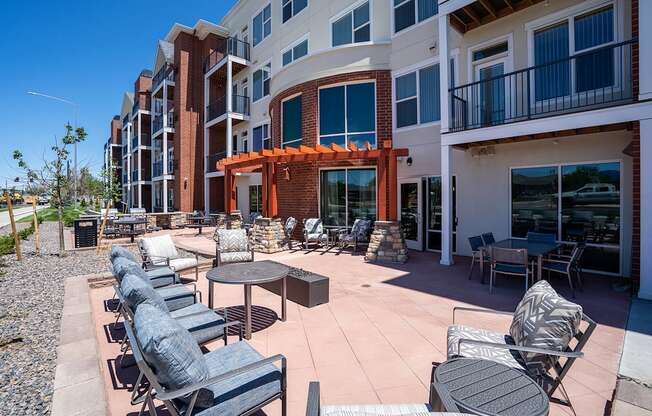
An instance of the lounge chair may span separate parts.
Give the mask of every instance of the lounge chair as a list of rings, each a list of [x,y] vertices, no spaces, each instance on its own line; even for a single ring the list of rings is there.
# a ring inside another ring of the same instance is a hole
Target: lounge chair
[[[304,229],[303,235],[304,237],[303,246],[306,250],[309,244],[314,243],[320,245],[326,244],[328,240],[328,237],[324,230],[322,220],[318,218],[311,218],[307,219],[304,219],[303,225]]]
[[[460,413],[448,413],[451,412],[459,412],[459,410],[447,394],[442,390],[437,389],[436,383],[431,383],[430,403],[401,404],[347,405],[328,405],[322,406],[320,398],[320,386],[318,382],[310,382],[309,386],[306,412],[306,416],[433,416],[437,415],[458,416],[465,416]],[[434,398],[439,398],[442,406],[446,409],[447,413],[433,412],[434,402]]]
[[[363,244],[368,244],[370,238],[372,221],[364,219],[356,219],[349,233],[345,228],[338,235],[338,242],[341,249],[345,249],[346,247],[353,246],[353,253],[357,252],[358,245]]]
[[[223,264],[246,262],[254,262],[254,252],[249,242],[245,229],[237,229],[227,230],[219,229],[215,231],[213,238],[216,243],[216,251],[215,268]]]
[[[190,269],[195,269],[195,280],[198,280],[198,272],[199,260],[197,254],[193,257],[181,257],[178,252],[170,235],[167,234],[160,236],[138,239],[138,246],[142,259],[143,267],[147,270],[160,267],[168,267],[175,271],[180,273]]]
[[[143,279],[148,280],[151,285],[155,288],[158,288],[181,283],[178,273],[167,267],[162,267],[149,270],[142,269],[141,265],[125,257],[118,257],[112,261],[111,270],[118,283],[120,283],[126,274],[134,274]]]
[[[596,327],[596,323],[583,313],[582,307],[563,298],[544,279],[533,285],[525,294],[513,313],[483,309],[459,307],[453,308],[453,325],[448,328],[447,343],[447,358],[464,357],[479,358],[498,362],[525,372],[531,376],[546,392],[551,398],[559,387],[564,399],[555,401],[572,407],[562,382],[576,359],[583,357],[582,350]],[[460,311],[512,316],[512,322],[508,333],[504,334],[455,324],[455,314]],[[570,345],[573,339],[577,340],[575,346]],[[564,358],[563,364],[559,358]]]
[[[135,361],[149,383],[141,411],[147,406],[151,414],[156,414],[154,400],[161,400],[172,415],[189,416],[195,414],[220,415],[250,415],[279,398],[282,404],[282,415],[287,416],[287,395],[286,358],[281,355],[265,358],[244,341],[221,347],[204,355],[190,333],[174,320],[155,307],[144,303],[135,313],[133,330],[130,325],[124,326],[131,345]],[[280,368],[276,366],[276,362],[282,363]]]

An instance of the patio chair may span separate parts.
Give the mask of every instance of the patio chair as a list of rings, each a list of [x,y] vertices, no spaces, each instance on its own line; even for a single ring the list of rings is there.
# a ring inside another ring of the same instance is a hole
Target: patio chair
[[[178,273],[191,269],[195,269],[195,281],[198,280],[199,257],[195,254],[194,258],[190,257],[181,257],[178,252],[170,235],[167,234],[160,236],[138,239],[138,246],[142,259],[143,267],[147,270],[160,267],[168,267]]]
[[[555,244],[556,242],[556,236],[555,234],[545,233],[531,232],[527,232],[526,237],[528,242],[538,242],[542,243]]]
[[[310,382],[308,392],[306,412],[306,416],[418,416],[433,416],[437,415],[458,416],[465,416],[460,413],[447,413],[433,412],[434,403],[437,398],[440,399],[440,404],[445,408],[447,412],[459,412],[459,410],[448,394],[437,388],[437,383],[431,383],[431,390],[429,403],[400,404],[346,405],[322,405],[320,398],[320,386],[319,382]]]
[[[528,289],[531,276],[530,263],[529,265],[527,249],[510,249],[490,246],[489,250],[490,266],[491,264],[489,289],[491,294],[493,291],[493,286],[497,274],[517,276],[521,276],[525,278],[525,290]]]
[[[356,253],[359,244],[368,244],[370,238],[372,221],[371,220],[361,219],[356,219],[349,233],[344,228],[338,235],[338,241],[341,249],[351,246],[353,246],[353,253]]]
[[[469,272],[468,279],[471,280],[474,267],[476,262],[480,265],[480,269],[483,271],[484,263],[489,263],[489,256],[485,253],[483,240],[481,236],[473,236],[468,239],[472,251],[472,255],[471,264]]]
[[[303,224],[304,229],[303,234],[304,239],[303,244],[304,249],[308,249],[307,248],[309,244],[314,243],[320,245],[324,244],[328,241],[328,237],[324,229],[323,224],[321,219],[317,218],[310,218],[308,219],[304,219]]]
[[[134,274],[150,283],[154,288],[158,288],[181,283],[178,274],[173,270],[167,267],[162,267],[149,270],[144,270],[139,263],[137,263],[126,257],[116,257],[111,264],[111,270],[118,283],[120,283],[126,274]]]
[[[572,280],[574,274],[575,276],[580,290],[582,286],[580,262],[581,258],[586,246],[584,242],[581,242],[576,244],[569,258],[562,255],[554,255],[549,258],[544,260],[542,266],[543,271],[558,273],[567,276],[570,289],[571,289],[573,298],[575,297],[575,287]]]
[[[583,357],[583,349],[598,324],[583,313],[582,307],[563,298],[553,289],[547,281],[543,280],[533,285],[525,294],[513,313],[485,309],[458,307],[453,308],[453,325],[448,327],[447,342],[447,358],[464,357],[484,359],[497,362],[524,371],[540,385],[552,400],[565,405],[572,406],[562,382],[577,358]],[[457,311],[513,316],[508,335],[500,333],[456,324],[455,317]],[[564,399],[551,398],[559,387]]]
[[[151,414],[156,414],[154,399],[161,400],[172,415],[189,416],[194,414],[227,415],[250,415],[277,399],[281,399],[282,415],[287,416],[287,391],[286,358],[280,354],[266,359],[247,343],[243,341],[219,348],[204,355],[189,333],[175,321],[151,305],[143,305],[136,312],[134,319],[134,328],[125,327],[136,363],[148,381],[149,385],[141,411],[147,406]],[[276,361],[281,363],[280,368],[275,366]]]
[[[214,234],[213,238],[216,243],[216,258],[214,264],[215,268],[229,263],[254,262],[254,251],[250,244],[246,231],[243,229],[230,229],[232,230],[217,229]]]
[[[249,216],[248,222],[244,223],[243,226],[247,233],[248,235],[251,230],[252,229],[256,219],[258,218],[262,218],[262,214],[258,212],[251,212]]]
[[[142,218],[146,217],[146,209],[144,208],[130,208],[129,210],[129,214],[131,217]]]
[[[489,233],[483,233],[481,236],[483,242],[485,246],[488,245],[494,244],[495,242],[494,236],[492,232],[487,232]]]
[[[288,217],[285,222],[284,226],[284,230],[285,234],[288,244],[289,250],[293,249],[293,243],[292,236],[297,225],[297,221],[296,218],[292,217]]]

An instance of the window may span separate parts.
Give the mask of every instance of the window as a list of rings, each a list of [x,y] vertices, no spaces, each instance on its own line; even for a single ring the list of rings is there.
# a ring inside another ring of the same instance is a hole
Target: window
[[[529,231],[555,234],[558,240],[570,242],[585,241],[588,245],[583,257],[583,268],[612,273],[620,273],[620,231],[622,226],[620,211],[621,206],[620,189],[621,168],[619,162],[577,164],[545,167],[512,169],[512,237],[525,237]]]
[[[250,213],[262,213],[262,185],[249,185],[249,209]]]
[[[393,0],[394,8],[394,32],[396,33],[413,25],[418,22],[421,22],[437,14],[438,10],[438,5],[437,0]]]
[[[271,4],[269,4],[255,16],[253,20],[253,46],[256,46],[266,38],[271,35]]]
[[[423,124],[440,120],[439,81],[439,65],[435,64],[421,69],[398,77],[395,80],[396,120],[396,127],[399,128],[419,124]]]
[[[248,142],[248,130],[247,132],[246,130],[242,132],[242,151],[246,153],[247,152],[249,151]]]
[[[237,135],[233,135],[232,138],[232,154],[234,155],[238,154],[238,137]]]
[[[299,95],[295,97],[282,102],[282,147],[289,146],[298,147],[302,141],[302,96]]]
[[[271,74],[271,63],[268,63],[262,68],[255,71],[253,75],[253,101],[255,102],[268,95],[269,95],[269,86]]]
[[[291,47],[286,51],[282,55],[282,65],[285,66],[307,55],[308,53],[308,39],[304,39],[295,45]]]
[[[535,99],[539,101],[588,91],[592,91],[614,85],[615,70],[614,65],[614,50],[604,49],[591,53],[590,51],[613,43],[615,39],[614,26],[614,9],[611,5],[586,13],[570,17],[545,28],[534,31],[533,35],[534,53],[534,65],[541,68],[535,69]],[[573,63],[567,58],[578,54]]]
[[[367,219],[375,221],[376,217],[376,169],[337,169],[335,170],[321,170],[320,175],[320,203],[321,219],[326,226],[352,226],[355,219]]]
[[[332,23],[332,47],[354,43],[366,42],[370,41],[370,13],[369,2],[366,2],[349,12]]]
[[[264,124],[259,126],[258,126],[253,129],[253,148],[252,150],[257,152],[263,149],[271,149],[271,142],[269,132],[269,124]]]
[[[368,142],[372,147],[376,147],[376,134],[375,121],[376,117],[375,100],[375,85],[372,81],[366,83],[352,84],[319,89],[319,142],[323,145],[329,145],[333,143],[346,148],[350,142],[361,148],[365,147]]]
[[[308,0],[282,0],[282,13],[283,17],[282,19],[283,23],[287,22],[291,18],[307,7]]]

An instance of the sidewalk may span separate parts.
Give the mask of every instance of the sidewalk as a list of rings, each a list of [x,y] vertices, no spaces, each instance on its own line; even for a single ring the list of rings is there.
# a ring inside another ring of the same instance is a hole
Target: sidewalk
[[[615,395],[612,415],[617,416],[652,416],[652,301],[633,299],[631,305],[618,377],[618,382]]]

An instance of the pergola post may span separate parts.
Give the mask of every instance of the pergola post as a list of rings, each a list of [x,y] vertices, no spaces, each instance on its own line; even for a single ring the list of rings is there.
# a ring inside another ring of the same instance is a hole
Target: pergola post
[[[278,215],[277,184],[277,179],[278,167],[276,163],[270,162],[268,168],[268,209],[267,218],[273,218]]]
[[[270,197],[268,176],[269,176],[269,162],[264,162],[261,167],[262,183],[262,199],[263,203],[262,212],[262,216],[269,219],[269,206],[268,202]]]
[[[230,214],[235,208],[236,203],[235,192],[235,177],[230,169],[225,169],[224,182],[225,202],[225,210],[226,214]]]
[[[389,220],[389,216],[387,210],[387,173],[388,169],[387,164],[387,158],[383,153],[377,160],[377,177],[378,181],[377,190],[377,208],[378,220],[383,221]]]
[[[389,206],[388,221],[398,221],[397,210],[397,158],[393,150],[389,155],[389,160],[387,172],[388,182],[388,190]]]

